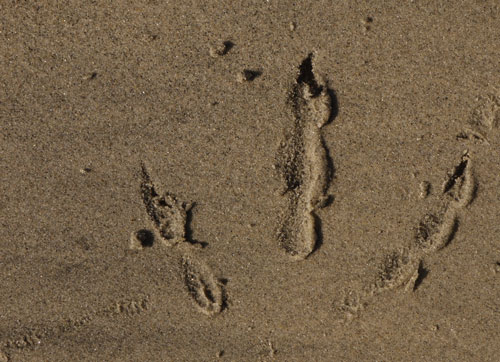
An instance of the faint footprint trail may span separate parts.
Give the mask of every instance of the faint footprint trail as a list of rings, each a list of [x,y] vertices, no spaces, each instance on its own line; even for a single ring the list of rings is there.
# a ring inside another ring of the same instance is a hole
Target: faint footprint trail
[[[221,312],[225,306],[225,294],[224,283],[217,279],[207,265],[194,256],[194,249],[202,244],[188,238],[186,232],[188,221],[188,214],[193,204],[178,201],[175,196],[167,192],[159,193],[158,188],[153,182],[146,166],[142,163],[141,172],[141,195],[147,212],[165,246],[176,246],[181,249],[182,255],[181,260],[182,280],[189,294],[200,311],[207,315],[212,316]]]
[[[328,204],[330,198],[327,194],[329,184],[332,174],[331,160],[321,134],[321,129],[335,117],[337,102],[333,91],[316,81],[313,71],[313,54],[309,54],[299,67],[299,74],[294,85],[289,98],[293,109],[294,119],[293,127],[285,134],[285,138],[281,143],[276,156],[276,168],[282,177],[284,185],[282,194],[287,198],[287,207],[281,218],[280,226],[278,232],[278,241],[280,246],[295,259],[303,260],[314,251],[320,234],[318,217],[316,211]]]
[[[500,91],[495,90],[486,95],[477,99],[478,103],[467,123],[469,124],[456,136],[457,140],[462,140],[471,141],[472,143],[476,143],[489,145],[489,134],[500,126]]]
[[[443,205],[441,209],[434,213],[429,213],[423,216],[416,228],[414,237],[410,244],[398,250],[391,253],[385,257],[375,281],[361,291],[347,291],[340,303],[339,309],[344,312],[349,319],[357,315],[367,305],[369,298],[389,290],[402,288],[406,291],[414,291],[419,285],[428,272],[423,266],[423,261],[426,256],[434,253],[447,246],[452,240],[457,232],[462,211],[472,202],[476,192],[476,186],[472,168],[472,160],[467,150],[444,183],[442,191]]]
[[[98,320],[114,319],[122,317],[135,317],[145,313],[150,309],[150,297],[147,295],[138,295],[133,298],[117,300],[97,310],[89,310],[76,316],[70,316],[66,319],[58,323],[52,323],[30,327],[23,328],[23,330],[13,334],[10,338],[0,342],[0,362],[2,356],[7,362],[14,351],[34,350],[40,346],[42,342],[46,344],[59,339],[65,334],[76,331]]]

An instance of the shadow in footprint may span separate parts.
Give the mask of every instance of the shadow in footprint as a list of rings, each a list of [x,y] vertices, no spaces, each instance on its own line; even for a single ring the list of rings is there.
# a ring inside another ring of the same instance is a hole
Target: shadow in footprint
[[[338,99],[334,90],[330,88],[327,83],[326,90],[326,91],[330,98],[330,105],[331,109],[330,116],[327,122],[327,124],[328,124],[334,121],[338,115],[339,111],[339,106]]]
[[[313,214],[314,220],[314,226],[315,230],[316,238],[315,244],[313,249],[311,252],[311,254],[320,248],[323,243],[322,223],[321,219],[315,214]]]
[[[258,77],[262,75],[262,72],[258,70],[245,69],[241,74],[242,80],[246,81],[250,81],[250,82],[254,80]]]
[[[423,281],[427,276],[429,272],[428,268],[427,270],[420,262],[418,269],[418,276],[414,283],[413,290],[414,291],[420,286]]]
[[[190,208],[187,212],[186,217],[187,215],[186,220],[185,233],[186,241],[193,245],[199,245],[203,248],[204,248],[209,244],[206,242],[199,241],[193,238],[193,231],[191,227],[192,218],[193,218],[192,212],[193,208],[197,205],[193,203]]]
[[[136,237],[137,239],[140,243],[142,247],[152,247],[154,242],[154,233],[151,231],[146,229],[142,229],[138,231],[137,230]]]

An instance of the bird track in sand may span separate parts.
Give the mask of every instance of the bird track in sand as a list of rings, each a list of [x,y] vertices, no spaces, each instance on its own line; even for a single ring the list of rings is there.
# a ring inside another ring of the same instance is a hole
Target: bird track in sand
[[[282,195],[286,197],[287,205],[281,218],[277,237],[280,246],[296,260],[303,260],[313,252],[317,246],[320,235],[320,221],[317,214],[317,210],[327,205],[331,199],[327,193],[333,171],[332,162],[330,158],[321,133],[323,126],[331,122],[335,116],[337,103],[334,92],[325,85],[318,83],[313,72],[313,54],[309,54],[299,67],[299,73],[289,96],[289,102],[292,106],[294,119],[292,126],[287,132],[277,151],[275,167],[281,176],[283,181]]]
[[[225,306],[225,291],[224,284],[218,280],[210,269],[205,263],[196,258],[193,252],[195,248],[199,246],[203,247],[203,244],[187,238],[188,214],[192,207],[192,203],[180,202],[173,194],[166,192],[160,193],[151,178],[146,166],[142,163],[141,170],[141,195],[147,212],[165,246],[176,246],[182,251],[181,264],[183,282],[189,294],[200,311],[207,315],[212,316],[221,312]]]
[[[441,209],[436,212],[425,214],[416,226],[414,236],[410,243],[399,250],[394,251],[385,256],[375,281],[361,290],[348,290],[344,292],[344,296],[340,301],[339,310],[343,312],[348,320],[358,315],[368,303],[370,298],[385,291],[402,288],[406,291],[412,291],[416,290],[429,271],[423,267],[423,262],[425,257],[442,249],[450,243],[458,230],[461,213],[472,201],[476,193],[476,184],[472,168],[472,161],[468,151],[465,151],[460,161],[448,175],[447,180],[443,183],[442,194],[443,204]]]

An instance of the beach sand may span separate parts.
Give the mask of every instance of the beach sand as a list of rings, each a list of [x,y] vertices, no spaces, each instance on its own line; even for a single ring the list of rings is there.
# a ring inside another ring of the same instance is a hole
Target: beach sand
[[[299,2],[267,0],[242,2],[150,1],[39,2],[3,1],[0,9],[0,361],[497,361],[500,342],[500,4],[496,1]]]

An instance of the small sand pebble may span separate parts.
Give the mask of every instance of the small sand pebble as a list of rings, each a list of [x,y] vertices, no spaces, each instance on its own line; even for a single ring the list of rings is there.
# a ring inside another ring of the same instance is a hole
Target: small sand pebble
[[[79,170],[81,174],[86,174],[92,171],[93,170],[89,167],[84,167],[86,168],[83,168]]]

